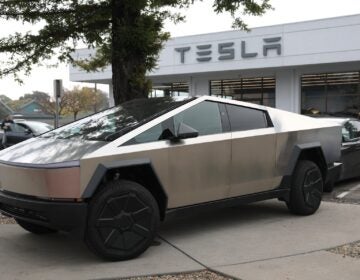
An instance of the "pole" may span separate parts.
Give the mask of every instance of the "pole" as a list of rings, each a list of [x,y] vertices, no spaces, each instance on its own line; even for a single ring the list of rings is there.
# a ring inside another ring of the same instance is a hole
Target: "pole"
[[[54,88],[55,106],[55,128],[59,127],[59,99],[62,95],[63,91],[62,82],[62,80],[56,79],[58,80],[54,80]]]
[[[55,122],[55,128],[58,128],[59,126],[59,98],[60,97],[56,96],[56,107]]]
[[[94,92],[95,90],[94,99],[94,113],[98,112],[97,111],[97,83],[95,83],[95,85]]]

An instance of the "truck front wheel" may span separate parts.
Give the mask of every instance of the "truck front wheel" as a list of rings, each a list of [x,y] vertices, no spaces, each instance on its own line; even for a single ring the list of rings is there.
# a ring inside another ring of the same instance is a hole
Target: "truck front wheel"
[[[85,233],[85,241],[91,251],[103,258],[114,261],[131,259],[136,257],[145,251],[152,243],[156,233],[159,221],[159,209],[156,201],[150,192],[145,188],[139,184],[131,181],[121,180],[108,182],[104,188],[92,198],[89,204],[89,212],[86,232]]]

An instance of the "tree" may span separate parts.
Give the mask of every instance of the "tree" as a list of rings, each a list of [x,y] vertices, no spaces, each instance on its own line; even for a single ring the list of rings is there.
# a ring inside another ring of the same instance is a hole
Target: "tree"
[[[91,96],[90,106],[92,111],[95,113],[99,111],[109,107],[109,100],[106,94],[106,93],[103,92],[98,90],[92,89]]]
[[[108,107],[108,99],[105,93],[99,90],[95,90],[94,88],[85,87],[79,88],[80,87],[76,87],[72,90],[75,91],[80,91],[82,102],[82,106],[81,110],[84,111],[93,112],[95,113],[99,111]]]
[[[18,99],[23,100],[24,99],[29,100],[34,100],[40,103],[49,101],[50,99],[50,95],[47,93],[39,91],[34,91],[31,93],[27,93],[23,95],[23,96]]]
[[[65,110],[73,114],[74,120],[76,120],[78,114],[84,106],[84,99],[82,98],[81,91],[79,88],[76,88],[71,91],[66,91],[64,94],[63,98],[65,102]]]
[[[66,90],[62,98],[62,102],[64,105],[64,112],[68,112],[73,114],[74,120],[76,120],[79,112],[96,112],[103,109],[107,108],[108,104],[108,99],[104,92],[98,91],[95,92],[95,89],[86,87],[81,88],[77,86],[70,90]]]
[[[24,71],[29,74],[34,64],[38,64],[55,56],[62,62],[69,62],[78,65],[88,71],[95,71],[103,68],[110,63],[112,67],[112,79],[115,104],[134,98],[147,96],[150,85],[145,77],[146,71],[153,69],[164,42],[169,38],[169,34],[163,31],[164,20],[169,19],[177,23],[185,19],[181,14],[172,12],[176,8],[185,8],[200,0],[36,0],[13,0],[0,2],[0,18],[19,21],[25,24],[37,24],[41,25],[38,32],[16,33],[0,40],[0,53],[5,53],[9,55],[9,59],[0,71],[0,76],[11,74],[19,80],[18,71]],[[271,8],[268,0],[214,0],[212,5],[216,13],[228,12],[234,17],[234,27],[246,28],[245,24],[241,19],[241,14],[261,15]],[[76,62],[71,55],[79,42],[85,43],[88,47],[97,49],[96,55],[91,58]]]
[[[22,96],[17,100],[10,100],[9,104],[15,111],[20,109],[23,106],[28,103],[32,101],[35,101],[42,105],[43,107],[46,111],[46,113],[50,113],[54,114],[55,110],[54,108],[55,108],[50,96],[50,95],[44,92],[38,91],[34,91],[31,93],[27,93]]]
[[[46,108],[45,104],[46,106],[49,102],[50,104],[50,96],[46,93],[38,91],[33,91],[33,93],[27,93],[20,97],[19,98],[18,100],[11,100],[9,103],[9,104],[14,110],[18,110],[23,106],[28,103],[34,100],[36,101]]]
[[[55,102],[51,99],[50,95],[44,92],[38,91],[33,91],[33,93],[27,93],[20,97],[19,99],[15,100],[11,100],[6,104],[10,107],[15,111],[19,110],[22,107],[26,104],[32,101],[36,101],[37,102],[45,109],[45,113],[51,114],[55,115]],[[59,114],[60,116],[63,112],[65,107],[65,100],[62,99],[64,98],[60,98],[59,101]]]

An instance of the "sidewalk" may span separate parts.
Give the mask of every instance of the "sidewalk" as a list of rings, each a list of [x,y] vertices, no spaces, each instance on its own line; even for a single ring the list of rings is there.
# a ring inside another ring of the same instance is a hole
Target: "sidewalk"
[[[342,256],[324,250],[341,245],[360,240],[360,205],[324,203],[315,215],[304,217],[290,215],[283,203],[274,200],[233,208],[223,209],[168,221],[161,226],[159,241],[140,257],[131,261],[112,263],[103,262],[88,252],[84,245],[71,237],[63,234],[44,236],[35,236],[24,231],[16,225],[0,225],[0,273],[7,279],[60,279],[99,279],[174,273],[199,270],[208,268],[244,280],[281,279],[314,279],[323,280],[340,279],[345,280],[360,279],[360,259]]]

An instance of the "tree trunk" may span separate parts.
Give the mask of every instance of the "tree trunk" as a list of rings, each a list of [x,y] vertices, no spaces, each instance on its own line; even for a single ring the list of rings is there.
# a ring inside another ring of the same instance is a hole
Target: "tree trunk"
[[[113,93],[115,105],[117,105],[129,100],[137,98],[147,98],[148,94],[148,89],[145,76],[146,72],[144,62],[146,58],[143,57],[136,52],[136,48],[125,53],[124,48],[125,42],[123,40],[130,35],[125,32],[131,32],[131,28],[136,22],[136,18],[141,15],[139,11],[134,11],[131,7],[130,1],[122,0],[112,0],[112,51],[111,63],[112,65],[112,73]]]

